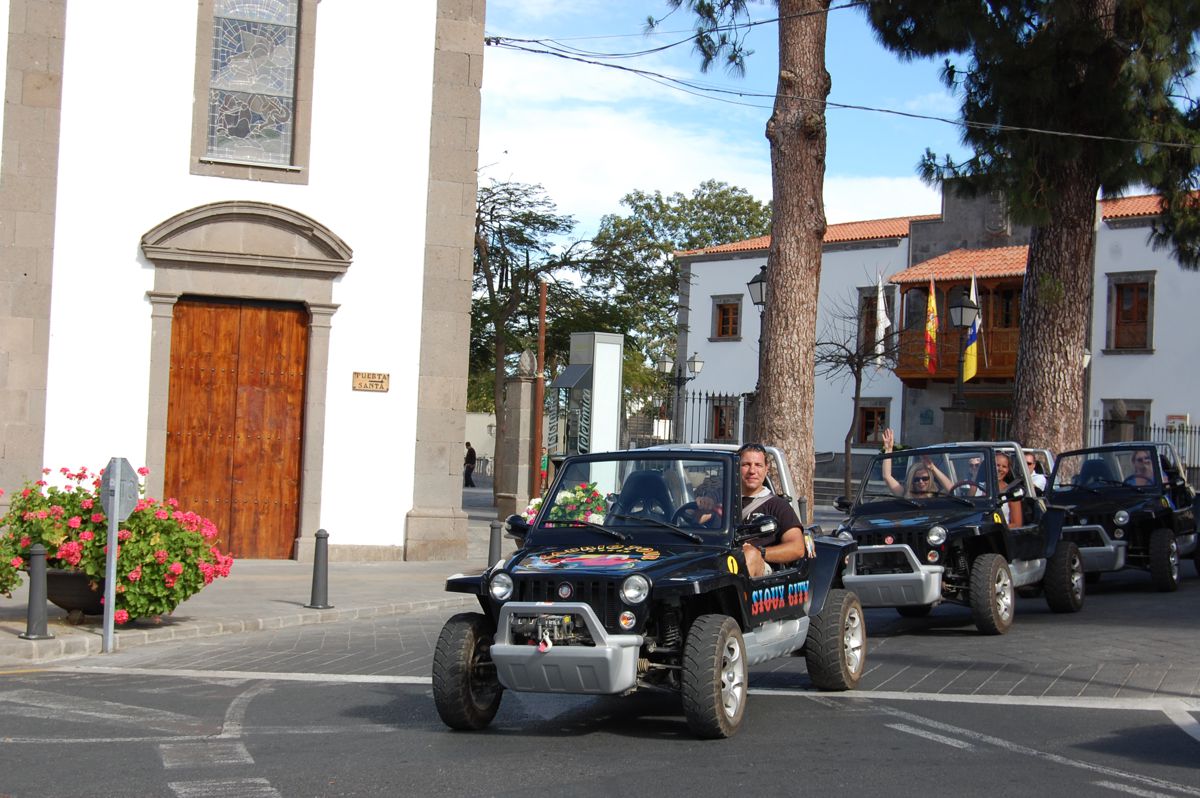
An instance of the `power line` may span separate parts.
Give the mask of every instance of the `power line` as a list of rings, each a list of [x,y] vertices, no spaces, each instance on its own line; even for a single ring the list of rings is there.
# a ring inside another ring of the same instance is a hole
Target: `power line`
[[[976,122],[886,108],[816,99],[795,95],[785,95],[730,89],[672,77],[661,73],[613,63],[607,63],[570,52],[516,45],[518,41],[532,43],[547,40],[511,39],[504,37],[488,37],[485,41],[486,45],[543,55],[548,55],[585,64],[628,72],[663,86],[695,96],[732,105],[769,109],[773,105],[733,100],[716,95],[732,95],[737,97],[771,99],[772,103],[779,97],[826,108],[861,111],[943,123],[960,128],[1029,133],[1043,135],[1154,146],[1175,149],[1197,149],[1200,145],[1195,144],[1138,139],[995,123]],[[847,8],[854,4],[838,7]]]

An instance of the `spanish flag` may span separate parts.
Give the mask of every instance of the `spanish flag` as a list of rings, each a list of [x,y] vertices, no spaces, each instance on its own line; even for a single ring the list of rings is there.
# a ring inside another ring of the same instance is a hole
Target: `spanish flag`
[[[926,316],[924,365],[930,375],[936,373],[938,365],[937,333],[938,321],[934,282],[931,276],[929,287]]]
[[[981,309],[968,330],[964,355],[963,376],[963,382],[968,381],[975,377],[977,372],[978,352],[980,348],[980,333],[982,322]],[[978,300],[975,276],[973,274],[970,292],[970,301],[978,307]]]

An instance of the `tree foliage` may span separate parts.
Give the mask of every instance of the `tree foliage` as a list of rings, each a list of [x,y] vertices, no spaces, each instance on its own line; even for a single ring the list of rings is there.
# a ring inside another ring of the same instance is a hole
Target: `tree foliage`
[[[966,192],[1003,191],[1014,219],[1034,226],[1022,298],[1021,341],[1016,374],[1014,434],[1028,445],[1062,449],[1077,445],[1083,437],[1083,377],[1081,365],[1093,289],[1092,268],[1097,194],[1115,195],[1138,183],[1151,186],[1164,197],[1165,208],[1152,233],[1155,246],[1172,246],[1182,266],[1200,266],[1200,201],[1195,193],[1200,152],[1200,110],[1186,92],[1194,61],[1200,6],[1189,0],[1007,0],[990,3],[895,0],[868,4],[865,11],[882,43],[905,58],[947,57],[943,78],[962,98],[963,139],[974,154],[961,164],[926,153],[918,169],[930,182],[959,177],[957,188]]]
[[[563,244],[563,235],[574,231],[570,217],[562,216],[540,186],[495,182],[480,189],[478,215],[468,408],[491,412],[499,399],[505,368],[525,348],[536,348],[538,321],[538,280],[548,281],[546,360],[548,374],[555,374],[568,361],[571,333],[592,331],[620,333],[626,336],[623,382],[627,401],[634,406],[662,398],[665,388],[651,364],[673,347],[678,307],[678,270],[671,253],[766,234],[771,210],[743,189],[709,179],[689,194],[631,191],[620,202],[629,212],[604,216],[594,239]]]
[[[822,248],[826,225],[823,202],[823,184],[826,150],[825,100],[830,92],[830,79],[825,64],[828,0],[775,0],[778,8],[779,75],[773,111],[765,130],[770,145],[773,197],[772,235],[767,264],[767,300],[763,321],[756,437],[777,445],[784,451],[797,478],[797,491],[811,501],[814,463],[813,425],[815,337]],[[696,25],[693,40],[704,71],[720,60],[734,73],[740,72],[748,55],[743,34],[749,24],[750,0],[667,0],[672,7],[692,10]]]

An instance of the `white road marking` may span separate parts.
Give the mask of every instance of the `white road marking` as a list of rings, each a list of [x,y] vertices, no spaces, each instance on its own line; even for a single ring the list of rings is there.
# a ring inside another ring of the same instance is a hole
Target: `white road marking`
[[[9,703],[24,707],[22,714],[35,714],[40,717],[57,720],[91,723],[99,721],[177,733],[200,732],[210,727],[201,719],[172,712],[113,702],[77,697],[66,699],[58,693],[27,689],[0,691],[0,703]]]
[[[1163,713],[1185,733],[1200,742],[1200,723],[1188,713],[1200,711],[1200,698],[1128,698],[985,695],[956,695],[878,691],[820,692],[822,698],[865,699],[976,704],[1049,708],[1118,710],[1127,711],[1158,711]],[[804,690],[757,688],[749,690],[751,694],[771,694],[810,697],[817,693]]]
[[[104,673],[152,676],[174,676],[190,678],[244,681],[249,680],[263,680],[381,684],[431,685],[431,677],[416,677],[381,675],[332,674],[281,672],[234,671],[216,670],[129,668],[98,666],[65,666],[45,669],[46,671],[88,673]]]
[[[1148,790],[1144,790],[1113,782],[1101,781],[1096,781],[1093,785],[1136,796],[1140,798],[1173,798],[1173,796],[1166,794]]]
[[[259,684],[249,688],[234,698],[227,710],[220,737],[225,738],[238,738],[241,733],[246,710],[251,700],[258,695],[267,692],[271,692],[273,688],[265,684]]]
[[[1135,782],[1159,789],[1173,790],[1187,795],[1200,796],[1200,789],[1097,764],[1078,760],[1015,743],[999,738],[941,722],[889,707],[881,707],[881,712],[944,732],[951,733],[979,742],[995,746],[1009,752],[1029,756],[1056,764]]]
[[[180,798],[280,798],[281,794],[266,779],[256,778],[241,779],[211,780],[179,782],[171,782],[168,786]]]
[[[244,744],[239,741],[213,741],[199,743],[163,743],[159,745],[159,751],[164,767],[168,769],[185,767],[190,768],[210,766],[222,766],[255,763]]]
[[[1200,742],[1200,722],[1188,712],[1197,710],[1193,707],[1191,711],[1181,708],[1174,708],[1164,709],[1163,712],[1182,730],[1190,736]]]
[[[929,740],[957,748],[968,750],[974,750],[974,746],[967,742],[903,724],[898,723],[896,724],[884,724],[888,728],[914,735]]]

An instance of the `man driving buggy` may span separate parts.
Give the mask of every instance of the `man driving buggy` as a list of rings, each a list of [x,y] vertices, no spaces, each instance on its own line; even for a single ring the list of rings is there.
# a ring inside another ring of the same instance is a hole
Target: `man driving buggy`
[[[764,484],[768,469],[766,449],[761,444],[748,443],[738,450],[742,500],[742,523],[763,514],[776,520],[777,530],[771,542],[765,545],[756,541],[743,543],[743,552],[750,577],[760,577],[772,573],[772,564],[781,565],[804,559],[808,554],[806,538],[801,522],[787,500],[775,494]]]

